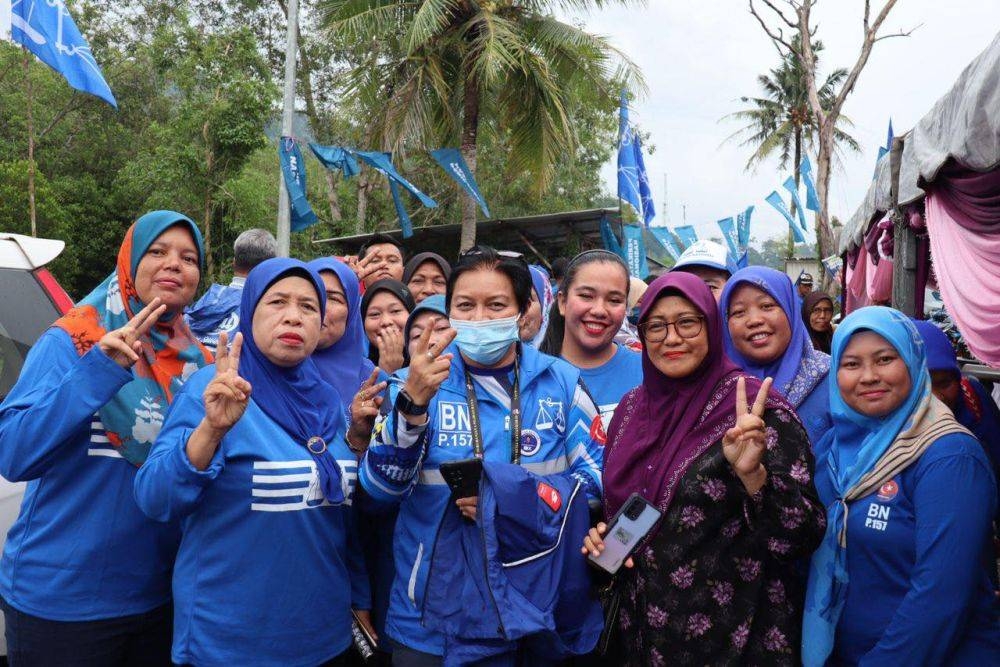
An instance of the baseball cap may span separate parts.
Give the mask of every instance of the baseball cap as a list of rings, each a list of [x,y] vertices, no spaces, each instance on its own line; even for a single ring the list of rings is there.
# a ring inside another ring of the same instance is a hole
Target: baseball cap
[[[737,269],[735,262],[726,248],[721,244],[705,240],[699,240],[687,248],[681,255],[671,270],[675,270],[688,266],[698,265],[729,272],[731,276]]]
[[[813,277],[809,272],[802,271],[799,276],[797,282],[799,284],[809,286],[813,285]]]

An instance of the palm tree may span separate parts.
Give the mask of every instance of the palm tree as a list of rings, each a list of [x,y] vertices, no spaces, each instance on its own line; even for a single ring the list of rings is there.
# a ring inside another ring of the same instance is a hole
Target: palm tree
[[[354,63],[345,95],[363,107],[374,110],[372,140],[381,144],[382,151],[405,152],[407,148],[435,148],[458,140],[463,157],[474,175],[477,167],[477,138],[483,129],[497,134],[509,148],[506,164],[511,175],[530,171],[538,193],[548,188],[557,162],[573,158],[577,138],[571,121],[574,105],[593,92],[605,99],[616,99],[621,87],[641,90],[645,87],[635,66],[605,38],[560,21],[549,13],[552,6],[581,9],[616,4],[639,4],[635,0],[317,0],[323,27],[333,36],[360,44],[360,59]],[[462,197],[462,251],[475,244],[476,202],[469,196]]]
[[[809,105],[802,66],[797,57],[793,54],[785,57],[779,67],[757,77],[764,94],[760,97],[741,96],[740,102],[752,104],[750,108],[730,114],[725,118],[746,122],[745,126],[726,139],[742,138],[741,146],[752,146],[754,150],[747,162],[746,169],[750,170],[777,153],[780,169],[786,169],[791,158],[793,165],[795,184],[799,185],[803,148],[812,149],[817,139],[814,116]],[[830,73],[818,91],[821,104],[825,109],[830,106],[840,85],[849,73],[841,67]],[[836,146],[860,153],[860,146],[854,138],[838,127],[834,132]],[[853,125],[849,118],[841,116],[837,124],[848,127]],[[822,42],[818,41],[812,46],[817,55],[823,48]],[[793,202],[792,215],[796,214]]]

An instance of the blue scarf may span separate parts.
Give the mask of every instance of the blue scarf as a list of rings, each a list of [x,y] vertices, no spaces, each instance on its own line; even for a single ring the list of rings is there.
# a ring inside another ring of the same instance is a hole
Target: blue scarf
[[[316,464],[323,495],[331,503],[342,503],[345,499],[340,468],[327,446],[343,434],[344,422],[340,399],[335,389],[324,381],[315,362],[309,357],[294,367],[282,367],[271,362],[258,348],[253,337],[252,326],[255,309],[267,290],[277,281],[288,276],[300,276],[310,281],[315,288],[320,305],[319,316],[321,323],[325,315],[326,294],[324,284],[318,274],[301,261],[287,258],[273,258],[262,262],[248,274],[241,301],[239,330],[244,338],[238,373],[251,384],[253,402],[293,438],[309,451]],[[317,437],[323,440],[324,446],[316,441]]]
[[[827,377],[830,367],[830,356],[814,349],[807,328],[800,315],[801,308],[797,303],[794,288],[788,276],[782,272],[766,267],[754,266],[738,270],[727,283],[721,296],[720,305],[723,319],[727,325],[723,329],[725,350],[730,359],[749,373],[761,379],[772,377],[776,389],[783,394],[794,407],[798,407],[818,384]],[[744,283],[756,287],[771,296],[783,310],[790,327],[791,335],[788,346],[783,354],[769,364],[759,365],[746,358],[735,348],[728,327],[728,316],[729,304],[732,294],[739,285]]]
[[[331,257],[315,259],[306,265],[315,272],[331,271],[338,277],[346,297],[348,313],[343,336],[330,347],[322,350],[317,349],[312,357],[315,362],[324,381],[335,388],[347,410],[354,395],[374,368],[374,364],[367,359],[365,345],[365,333],[360,308],[361,295],[359,281],[353,270],[344,263]]]
[[[816,450],[827,454],[815,464],[828,466],[836,497],[827,507],[827,528],[822,543],[812,558],[806,598],[802,641],[803,661],[807,667],[823,665],[832,653],[836,630],[846,597],[849,578],[846,566],[846,526],[848,503],[866,494],[860,490],[862,480],[870,473],[901,434],[925,430],[920,424],[939,418],[940,402],[933,400],[923,341],[910,320],[900,312],[886,307],[865,307],[849,315],[835,331],[832,344],[832,365],[835,370],[851,337],[859,331],[872,331],[883,337],[897,350],[909,369],[912,390],[902,405],[888,415],[879,418],[863,416],[848,406],[841,396],[835,373],[829,375],[831,411],[834,426],[817,445]]]

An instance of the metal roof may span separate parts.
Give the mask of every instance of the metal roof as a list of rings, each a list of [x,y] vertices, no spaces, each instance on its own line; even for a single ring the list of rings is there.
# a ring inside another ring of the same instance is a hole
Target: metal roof
[[[618,208],[602,208],[513,218],[500,218],[477,222],[477,242],[505,249],[519,251],[528,256],[538,256],[547,260],[570,253],[569,241],[575,238],[581,250],[593,247],[603,247],[600,229],[601,220],[607,218],[617,233],[621,232]],[[426,251],[433,251],[449,259],[457,256],[460,243],[461,223],[414,228],[414,235],[404,240],[400,229],[379,232],[393,237],[402,243],[410,255]],[[373,233],[315,240],[314,244],[331,244],[334,248],[334,254],[345,255],[355,254],[374,234]]]

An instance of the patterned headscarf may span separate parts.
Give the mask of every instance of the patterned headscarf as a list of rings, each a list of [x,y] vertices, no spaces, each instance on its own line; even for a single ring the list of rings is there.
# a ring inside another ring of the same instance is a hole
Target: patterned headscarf
[[[529,265],[533,288],[540,304],[542,321],[539,330],[529,343],[533,347],[538,349],[544,339],[549,323],[551,308],[554,299],[554,295],[548,274],[543,267],[536,265]]]
[[[133,379],[120,389],[113,398],[98,411],[109,440],[123,458],[137,466],[144,462],[161,427],[169,402],[188,376],[212,360],[211,353],[194,338],[184,320],[182,310],[165,313],[142,339],[142,353],[131,369]],[[181,225],[190,231],[199,253],[199,267],[203,267],[204,255],[202,237],[196,225],[187,217],[172,211],[154,211],[141,216],[128,230],[118,253],[116,271],[53,325],[69,333],[79,356],[84,355],[108,332],[121,328],[145,306],[136,291],[135,278],[139,263],[153,242],[170,227]]]
[[[761,379],[772,377],[776,389],[786,397],[793,406],[798,407],[819,383],[827,377],[830,367],[829,355],[814,349],[806,326],[799,313],[799,308],[792,283],[788,276],[782,272],[767,267],[753,266],[736,272],[725,286],[719,304],[725,325],[723,331],[726,354],[737,364],[749,373]],[[740,284],[748,284],[766,293],[773,298],[782,309],[788,322],[791,334],[788,346],[783,354],[769,364],[760,365],[742,355],[735,347],[728,326],[729,303],[734,291]]]

